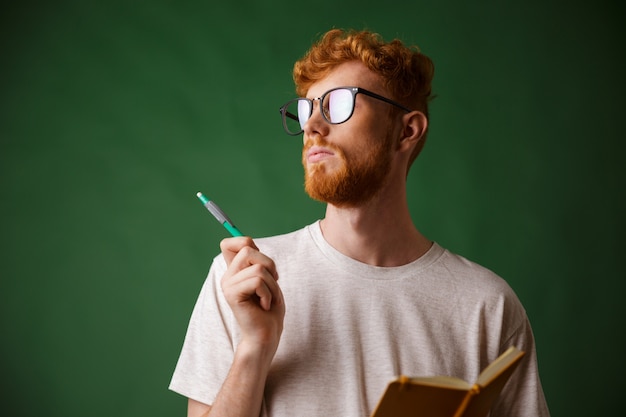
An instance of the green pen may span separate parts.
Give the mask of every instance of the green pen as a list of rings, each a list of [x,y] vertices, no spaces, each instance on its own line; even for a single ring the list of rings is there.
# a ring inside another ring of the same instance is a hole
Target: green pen
[[[211,201],[205,196],[201,192],[197,192],[197,196],[203,204],[209,211],[229,232],[233,237],[244,236],[242,232],[236,227],[228,217],[215,203]]]

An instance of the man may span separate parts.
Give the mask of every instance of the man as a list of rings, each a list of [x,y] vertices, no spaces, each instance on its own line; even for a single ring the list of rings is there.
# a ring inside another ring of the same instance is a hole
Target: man
[[[451,375],[473,382],[482,369],[513,344],[527,353],[491,411],[491,416],[548,416],[548,412],[538,376],[533,335],[523,308],[509,286],[492,272],[451,253],[424,237],[412,223],[406,199],[406,177],[426,138],[433,66],[428,57],[396,40],[386,44],[374,33],[331,30],[294,66],[294,78],[299,98],[281,107],[284,127],[292,135],[303,133],[304,186],[311,197],[328,203],[324,219],[291,234],[263,239],[231,238],[221,241],[222,254],[215,259],[194,310],[183,349],[170,388],[189,398],[188,416],[251,416],[294,417],[318,416],[365,417],[371,413],[389,381],[400,374],[412,376]]]

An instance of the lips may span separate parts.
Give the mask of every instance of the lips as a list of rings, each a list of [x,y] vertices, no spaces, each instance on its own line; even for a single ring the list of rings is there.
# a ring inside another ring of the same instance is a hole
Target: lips
[[[306,153],[307,162],[312,163],[319,162],[325,159],[334,155],[334,152],[328,148],[320,146],[312,146]]]

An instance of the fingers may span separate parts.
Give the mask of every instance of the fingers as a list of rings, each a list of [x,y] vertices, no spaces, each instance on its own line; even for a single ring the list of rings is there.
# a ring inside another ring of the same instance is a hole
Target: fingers
[[[259,306],[266,311],[270,310],[272,304],[282,304],[282,294],[277,283],[278,275],[274,261],[260,252],[250,237],[238,237],[225,239],[219,244],[228,266],[228,268],[222,280],[222,286],[226,297],[229,303],[242,306],[251,302]]]
[[[228,266],[232,261],[233,259],[242,248],[247,247],[258,250],[258,249],[251,237],[235,237],[233,238],[227,238],[223,239],[220,243],[220,248]]]
[[[277,270],[273,260],[260,252],[258,248],[250,237],[238,237],[223,239],[220,244],[220,248],[229,268],[234,271],[239,271],[251,265],[258,264],[266,268],[271,275],[277,280],[278,276]]]
[[[274,276],[263,266],[259,264],[253,264],[239,271],[233,276],[226,274],[222,282],[223,291],[226,297],[231,303],[235,303],[239,305],[252,302],[261,306],[264,310],[270,311],[272,304],[279,305],[282,303],[282,293]]]
[[[278,273],[273,260],[261,252],[250,237],[237,237],[223,240],[220,244],[227,267],[221,281],[221,285],[224,296],[232,311],[241,331],[241,341],[246,341],[257,347],[262,346],[264,350],[269,346],[275,353],[282,331],[285,308],[283,295],[278,283]]]

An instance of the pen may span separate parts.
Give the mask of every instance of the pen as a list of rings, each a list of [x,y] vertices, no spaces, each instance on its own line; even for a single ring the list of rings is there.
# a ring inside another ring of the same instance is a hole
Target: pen
[[[202,203],[209,211],[229,232],[233,237],[243,236],[243,234],[232,222],[228,217],[215,203],[211,201],[205,196],[200,192],[196,194]]]

